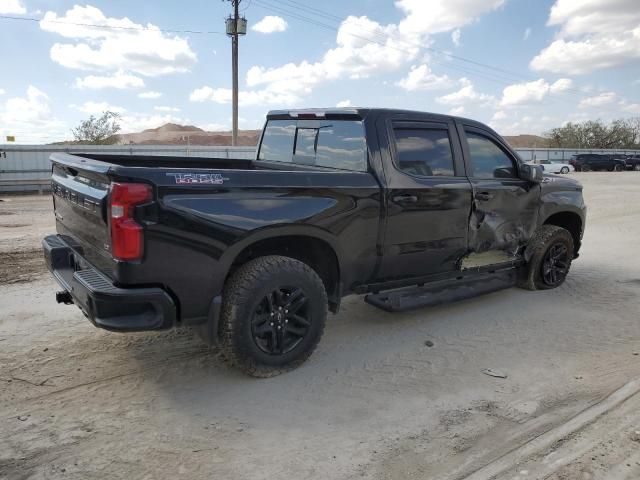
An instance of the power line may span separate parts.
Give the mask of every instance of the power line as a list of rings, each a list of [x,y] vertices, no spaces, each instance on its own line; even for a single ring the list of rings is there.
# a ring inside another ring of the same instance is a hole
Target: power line
[[[168,29],[144,27],[134,27],[118,26],[100,25],[87,23],[71,22],[55,20],[48,20],[29,17],[19,17],[3,15],[0,15],[0,19],[40,23],[49,23],[65,25],[80,26],[110,30],[141,31],[157,31],[165,33],[198,34],[218,34],[225,35],[225,32],[215,31],[186,30],[174,29]]]
[[[313,14],[334,20],[341,21],[344,19],[338,16],[316,8],[314,7],[308,6],[302,3],[298,2],[294,0],[279,0],[282,2],[287,3],[293,7],[298,8],[307,12]]]
[[[493,82],[509,85],[516,81],[535,81],[533,77],[524,75],[453,54],[431,47],[414,43],[408,44],[417,48],[422,48],[429,51],[452,59],[470,64],[471,65],[462,66],[451,62],[443,63],[431,60],[430,62],[441,66],[446,69],[454,69],[461,70],[471,75],[477,76]],[[267,0],[254,0],[257,5],[267,10],[271,9],[282,14],[334,31],[339,31],[339,27],[322,22],[288,10],[281,6],[274,5]],[[406,48],[385,43],[394,37],[375,32],[368,31],[368,33],[380,39],[379,41],[371,38],[356,34],[351,31],[343,30],[346,34],[365,41],[408,53],[413,53]],[[308,14],[312,14],[311,10],[319,11],[318,16],[331,17],[341,22],[341,18],[313,7],[308,7],[294,0],[280,0],[291,4],[295,4],[300,8],[306,8]],[[574,98],[585,99],[586,95],[580,90],[573,88],[566,88],[563,92],[574,94]],[[475,70],[472,66],[476,66],[493,72]],[[556,99],[566,100],[556,95]],[[508,79],[505,75],[513,78]],[[405,41],[401,43],[409,43]]]

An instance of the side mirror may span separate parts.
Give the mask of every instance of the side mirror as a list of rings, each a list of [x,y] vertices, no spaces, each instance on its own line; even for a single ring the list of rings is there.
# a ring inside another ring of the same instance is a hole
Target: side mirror
[[[533,183],[541,183],[544,177],[544,168],[540,165],[536,165],[520,164],[520,175],[523,180],[529,181]]]

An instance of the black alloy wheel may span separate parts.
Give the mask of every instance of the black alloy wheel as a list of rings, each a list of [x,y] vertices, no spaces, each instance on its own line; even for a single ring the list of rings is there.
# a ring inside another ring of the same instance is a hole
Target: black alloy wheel
[[[307,335],[311,326],[312,319],[310,314],[308,298],[302,288],[297,287],[283,286],[274,290],[266,295],[258,305],[253,315],[251,328],[254,341],[260,350],[270,355],[280,355],[288,353],[297,347]]]
[[[564,243],[558,242],[549,247],[543,259],[541,266],[542,271],[541,272],[542,279],[548,287],[555,287],[563,282],[568,272],[570,263],[568,253],[568,248]]]
[[[265,378],[280,374],[296,368],[306,361],[315,349],[323,333],[327,315],[328,301],[324,283],[315,270],[299,260],[284,256],[268,255],[250,260],[235,270],[225,284],[218,333],[222,358],[251,376]]]

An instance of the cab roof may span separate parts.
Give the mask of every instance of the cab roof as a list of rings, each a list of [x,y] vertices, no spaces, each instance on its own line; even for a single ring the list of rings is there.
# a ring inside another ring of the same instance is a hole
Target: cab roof
[[[427,116],[434,120],[446,121],[452,119],[460,121],[468,125],[474,125],[483,128],[490,128],[484,124],[475,120],[450,115],[421,111],[398,109],[367,107],[336,107],[332,108],[318,108],[279,110],[272,110],[267,113],[267,119],[284,119],[288,118],[297,119],[308,119],[332,117],[347,117],[364,119],[371,115],[398,115],[417,116],[415,115]]]

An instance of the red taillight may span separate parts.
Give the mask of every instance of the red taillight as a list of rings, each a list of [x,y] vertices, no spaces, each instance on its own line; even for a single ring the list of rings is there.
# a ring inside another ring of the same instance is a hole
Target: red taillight
[[[133,218],[134,206],[146,203],[152,200],[152,189],[150,185],[131,183],[112,183],[110,189],[109,220],[110,224],[112,255],[114,259],[126,261],[142,259],[144,249],[143,228]]]

